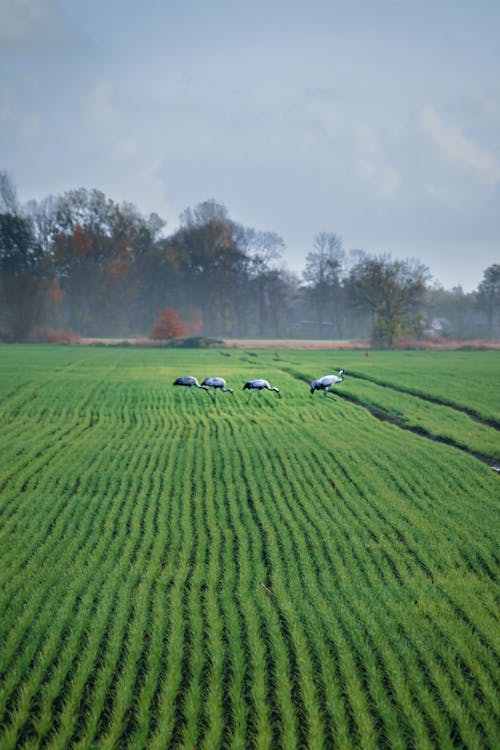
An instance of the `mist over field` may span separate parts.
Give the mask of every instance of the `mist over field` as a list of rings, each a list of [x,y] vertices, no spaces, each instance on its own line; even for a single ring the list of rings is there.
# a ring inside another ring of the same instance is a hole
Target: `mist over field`
[[[375,255],[362,250],[347,251],[337,233],[319,232],[314,237],[311,251],[306,254],[301,274],[292,274],[285,265],[285,243],[278,234],[245,226],[231,218],[226,207],[212,199],[184,211],[178,231],[166,235],[163,221],[156,215],[142,216],[132,204],[117,204],[99,191],[81,189],[21,208],[10,176],[2,172],[0,182],[0,339],[7,341],[73,341],[91,337],[148,337],[154,340],[176,340],[195,336],[214,339],[271,338],[285,339],[362,340],[378,348],[473,339],[494,340],[500,336],[500,265],[494,264],[485,269],[478,289],[466,294],[461,287],[445,290],[434,283],[429,268],[416,258],[401,260],[387,254]]]

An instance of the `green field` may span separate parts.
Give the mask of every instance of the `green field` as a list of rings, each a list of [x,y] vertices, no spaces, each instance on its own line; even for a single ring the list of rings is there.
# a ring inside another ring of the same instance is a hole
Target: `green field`
[[[285,748],[500,748],[498,586],[500,422],[500,352],[347,352],[264,351],[4,346],[0,348],[0,748],[12,748]],[[171,386],[174,378],[184,374],[224,376],[236,393],[216,395]],[[311,395],[306,382],[340,368],[346,371],[345,381],[329,396]],[[241,389],[246,379],[263,376],[282,393],[249,394]]]

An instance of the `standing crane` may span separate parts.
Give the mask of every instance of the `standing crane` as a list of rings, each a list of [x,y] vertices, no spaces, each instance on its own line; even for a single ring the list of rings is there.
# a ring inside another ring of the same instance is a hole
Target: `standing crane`
[[[198,381],[195,377],[191,376],[183,376],[176,379],[173,383],[174,386],[183,386],[191,389],[193,387],[208,391],[208,386],[202,384],[200,385]]]
[[[335,385],[344,381],[344,370],[339,370],[339,376],[333,374],[331,375],[327,375],[315,380],[311,384],[311,396],[317,390],[323,390],[324,397],[326,397],[327,393],[331,386]]]
[[[217,390],[224,392],[233,393],[233,389],[226,387],[226,380],[220,377],[208,377],[203,380],[200,387],[205,387],[213,389],[214,399],[216,396]]]
[[[255,391],[261,392],[263,390],[276,391],[280,397],[279,388],[275,387],[271,387],[268,381],[263,379],[256,379],[254,380],[247,381],[243,387],[243,390],[248,389],[250,392],[250,394]]]

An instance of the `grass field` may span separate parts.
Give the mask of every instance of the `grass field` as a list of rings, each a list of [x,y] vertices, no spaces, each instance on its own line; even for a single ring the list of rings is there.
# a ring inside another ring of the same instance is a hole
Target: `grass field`
[[[500,439],[499,352],[354,352],[232,350],[206,351],[7,346],[0,348],[0,748],[11,748],[333,748],[500,748],[498,588],[498,540]],[[224,376],[236,393],[213,395],[171,386],[175,377],[187,374]],[[346,370],[345,381],[329,396],[311,395],[306,382],[338,368]],[[281,393],[246,394],[241,387],[249,377],[266,377]]]

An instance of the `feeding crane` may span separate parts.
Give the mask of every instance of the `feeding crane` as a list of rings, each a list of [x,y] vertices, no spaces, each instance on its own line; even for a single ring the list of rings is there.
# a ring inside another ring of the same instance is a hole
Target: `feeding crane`
[[[195,377],[191,376],[183,376],[176,379],[173,383],[174,386],[183,386],[191,389],[193,387],[208,391],[208,386],[202,384],[200,385],[198,381]]]
[[[233,393],[233,389],[226,387],[226,380],[220,377],[208,377],[203,380],[201,386],[202,387],[212,388],[214,393],[214,399],[216,395],[218,389],[222,392],[226,392]]]
[[[280,390],[276,387],[271,387],[268,381],[263,379],[257,379],[253,380],[247,381],[243,387],[243,390],[247,389],[250,391],[250,395],[254,391],[258,391],[259,393],[263,390],[276,391],[280,397]]]
[[[344,381],[344,370],[339,370],[339,376],[333,374],[331,375],[327,375],[315,380],[311,384],[311,396],[317,390],[323,390],[324,397],[326,397],[327,393],[331,386],[335,385]]]

